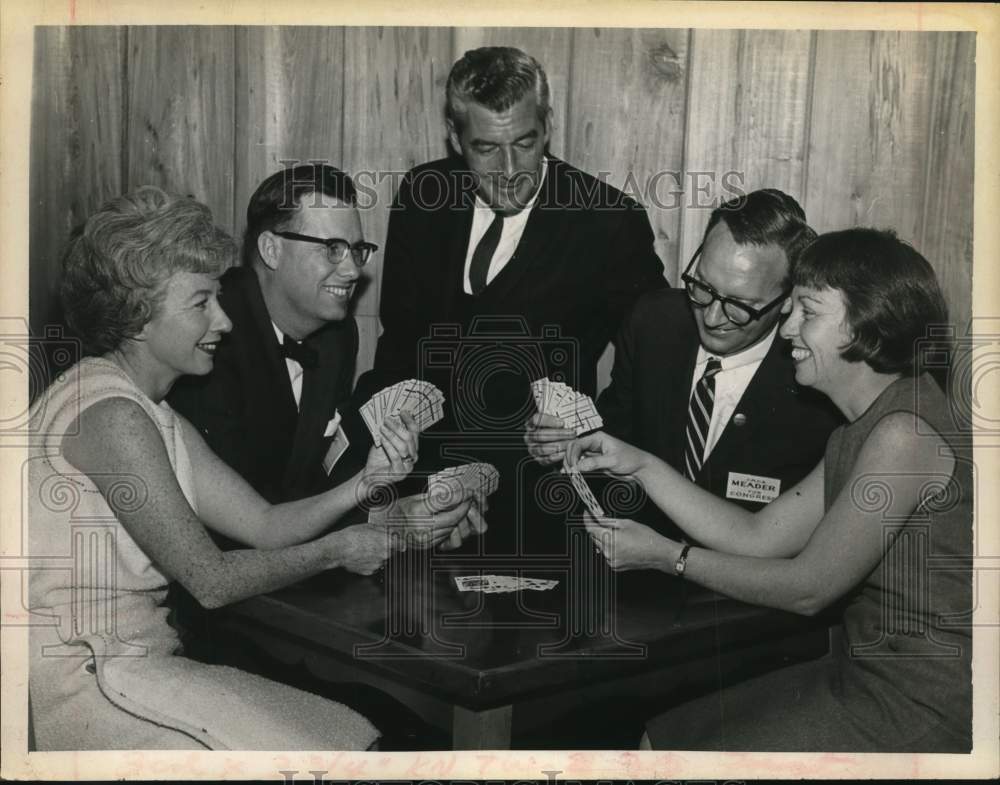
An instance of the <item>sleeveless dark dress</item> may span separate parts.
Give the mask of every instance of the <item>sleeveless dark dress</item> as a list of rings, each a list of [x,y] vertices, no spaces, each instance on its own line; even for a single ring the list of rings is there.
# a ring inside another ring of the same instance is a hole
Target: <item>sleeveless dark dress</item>
[[[957,459],[951,477],[928,477],[927,489],[940,492],[918,509],[886,544],[885,556],[872,572],[843,599],[843,640],[832,653],[819,660],[787,668],[678,706],[648,722],[647,729],[653,748],[738,751],[967,752],[971,749],[971,612],[972,498],[971,450],[957,446],[949,436],[954,430],[946,397],[929,376],[903,378],[890,385],[858,420],[837,429],[830,437],[824,460],[826,510],[841,492],[851,493],[856,503],[874,511],[888,507],[888,491],[878,477],[864,478],[845,488],[863,444],[879,421],[891,413],[912,413],[917,434],[933,430],[947,440]]]

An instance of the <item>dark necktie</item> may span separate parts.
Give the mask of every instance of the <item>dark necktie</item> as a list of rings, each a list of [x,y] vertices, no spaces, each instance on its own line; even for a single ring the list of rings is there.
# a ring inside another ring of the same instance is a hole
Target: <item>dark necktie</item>
[[[500,241],[503,225],[503,216],[496,212],[494,219],[477,245],[472,257],[469,276],[472,293],[477,296],[486,286],[489,267]]]
[[[712,357],[708,361],[703,375],[696,384],[690,399],[686,432],[685,455],[685,475],[694,482],[702,467],[705,447],[711,421],[714,402],[715,376],[721,369],[721,363],[719,359]]]
[[[318,359],[315,348],[293,340],[287,335],[285,335],[280,348],[282,356],[293,360],[299,364],[303,369],[316,367]]]

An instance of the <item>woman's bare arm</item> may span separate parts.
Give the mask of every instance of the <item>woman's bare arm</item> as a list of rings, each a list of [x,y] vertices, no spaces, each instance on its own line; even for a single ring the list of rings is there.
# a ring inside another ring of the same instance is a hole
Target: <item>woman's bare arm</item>
[[[291,584],[326,569],[344,566],[360,572],[376,570],[393,549],[387,534],[373,527],[359,526],[332,533],[312,542],[267,551],[250,549],[224,552],[217,547],[190,506],[177,481],[160,434],[142,407],[126,398],[112,398],[100,402],[80,413],[78,435],[63,439],[64,458],[92,479],[111,504],[121,524],[161,571],[182,583],[205,607],[216,607]],[[138,476],[137,503],[115,510],[114,483]],[[249,512],[263,512],[264,501],[258,496],[256,501],[245,503]]]

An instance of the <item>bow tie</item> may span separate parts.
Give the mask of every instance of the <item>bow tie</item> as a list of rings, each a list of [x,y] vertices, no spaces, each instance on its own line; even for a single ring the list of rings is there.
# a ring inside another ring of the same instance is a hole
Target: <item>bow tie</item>
[[[285,335],[281,344],[280,351],[283,357],[291,359],[298,363],[303,369],[316,367],[318,362],[318,358],[316,349],[303,343],[297,342]]]

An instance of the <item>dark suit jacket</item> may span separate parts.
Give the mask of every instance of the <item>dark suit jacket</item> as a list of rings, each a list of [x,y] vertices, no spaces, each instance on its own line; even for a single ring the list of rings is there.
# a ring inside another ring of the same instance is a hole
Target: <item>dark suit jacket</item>
[[[224,337],[216,353],[213,372],[203,377],[185,376],[176,383],[167,399],[170,405],[193,423],[218,456],[242,475],[264,497],[273,503],[297,499],[323,491],[361,466],[366,452],[352,449],[356,442],[365,443],[357,434],[347,433],[353,447],[339,462],[328,478],[321,465],[332,438],[323,434],[337,407],[348,410],[359,337],[354,317],[328,324],[305,340],[318,351],[318,367],[304,370],[300,410],[296,410],[291,384],[255,273],[246,267],[230,268],[223,276],[220,302],[233,324],[233,330]]]
[[[599,399],[598,406],[608,432],[656,455],[678,471],[684,472],[684,447],[691,382],[699,345],[698,330],[683,290],[670,289],[651,293],[639,299],[624,321],[618,340],[612,382]],[[725,499],[730,471],[781,479],[780,492],[786,492],[821,461],[829,433],[844,420],[833,405],[823,394],[797,385],[787,343],[777,336],[697,478],[698,485]],[[642,513],[652,523],[667,520],[648,503]],[[750,510],[761,508],[763,503],[737,501]],[[736,414],[745,416],[745,424],[735,424]]]
[[[384,331],[378,342],[373,374],[358,381],[366,396],[381,384],[419,373],[423,377],[447,362],[422,340],[430,334],[432,325],[454,325],[467,335],[473,319],[478,316],[480,333],[515,335],[520,331],[532,336],[525,344],[541,344],[539,367],[514,369],[524,375],[566,372],[565,382],[593,395],[596,388],[596,362],[615,333],[625,309],[644,291],[665,285],[662,266],[653,249],[653,235],[644,209],[622,192],[550,156],[546,178],[513,258],[477,298],[463,293],[463,273],[476,196],[462,158],[452,157],[422,165],[408,173],[397,193],[389,222],[381,295],[381,319]],[[487,395],[504,374],[491,375],[480,370],[480,380],[489,379]],[[571,356],[564,360],[556,346],[568,347]],[[559,329],[544,337],[541,328],[556,325]],[[441,389],[452,401],[458,390]],[[530,401],[526,385],[520,392]]]
[[[644,209],[620,191],[550,156],[547,173],[513,258],[478,297],[463,292],[464,268],[475,204],[473,181],[461,157],[452,157],[422,165],[408,173],[399,187],[389,221],[381,296],[381,319],[384,331],[379,340],[373,370],[359,380],[356,393],[359,402],[388,384],[413,375],[435,383],[445,395],[445,421],[421,438],[421,471],[473,460],[492,461],[500,471],[500,489],[491,499],[489,551],[512,551],[516,531],[522,531],[521,548],[537,551],[561,548],[566,535],[561,515],[548,520],[539,509],[534,489],[545,469],[528,461],[521,438],[524,422],[535,410],[529,382],[546,375],[594,396],[597,360],[615,334],[624,312],[640,293],[665,285],[662,264],[654,252],[652,231]]]

